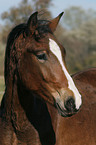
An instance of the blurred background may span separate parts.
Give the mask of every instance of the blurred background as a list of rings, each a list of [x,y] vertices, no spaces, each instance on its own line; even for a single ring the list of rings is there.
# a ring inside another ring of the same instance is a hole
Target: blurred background
[[[59,25],[55,33],[55,34],[57,38],[65,48],[66,50],[66,61],[67,67],[70,73],[71,74],[75,73],[84,69],[92,67],[96,67],[96,0],[80,0],[82,1],[76,0],[47,0],[14,0],[16,1],[10,0],[3,0],[0,4],[0,99],[2,95],[3,97],[4,85],[4,80],[3,76],[4,70],[4,57],[6,45],[7,38],[8,34],[14,26],[18,25],[18,24],[26,22],[28,18],[31,14],[37,10],[40,12],[40,16],[39,16],[42,20],[43,16],[44,18],[49,20],[55,17],[64,10],[64,15],[61,20]]]

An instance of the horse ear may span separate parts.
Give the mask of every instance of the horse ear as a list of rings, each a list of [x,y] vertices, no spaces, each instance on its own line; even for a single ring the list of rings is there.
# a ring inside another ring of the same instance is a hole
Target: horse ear
[[[29,18],[27,24],[28,28],[32,34],[33,34],[36,28],[38,23],[37,24],[38,19],[37,18],[38,12],[36,12],[32,14]]]
[[[49,26],[49,27],[53,33],[55,31],[60,19],[62,16],[64,12],[63,12],[61,13],[57,16],[57,17],[50,21]]]

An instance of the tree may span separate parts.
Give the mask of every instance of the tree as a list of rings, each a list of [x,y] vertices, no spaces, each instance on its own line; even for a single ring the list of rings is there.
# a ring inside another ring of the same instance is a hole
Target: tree
[[[22,0],[22,1],[19,5],[18,7],[14,7],[10,8],[9,12],[4,12],[1,17],[3,18],[1,19],[6,21],[6,23],[2,33],[3,34],[2,37],[3,42],[6,43],[7,36],[10,30],[11,29],[13,29],[11,28],[18,24],[26,22],[26,21],[32,12],[33,10],[29,2],[27,1],[29,0]]]
[[[96,65],[96,15],[96,11],[92,10],[86,10],[86,11],[80,8],[76,7],[72,7],[72,8],[67,9],[67,13],[68,15],[64,18],[64,22],[65,24],[63,26],[69,25],[66,27],[68,28],[63,35],[63,43],[64,45],[67,49],[67,53],[68,55],[67,60],[68,66],[71,71],[72,72],[76,71],[75,72],[87,67],[87,68],[91,66],[95,67]],[[65,20],[66,18],[66,22]]]
[[[46,9],[48,10],[48,8],[51,4],[51,0],[45,0],[47,1],[41,0],[33,0],[34,2],[35,10]]]
[[[64,26],[66,26],[64,27],[70,30],[78,28],[83,24],[88,21],[90,21],[94,19],[95,18],[96,20],[96,11],[95,11],[91,9],[85,11],[85,10],[80,7],[72,6],[72,7],[67,8],[69,9],[65,9],[64,25]]]
[[[47,7],[50,5],[51,0],[47,0],[46,2],[43,0],[38,0],[34,1],[34,4],[32,0],[30,1],[26,0],[22,0],[18,7],[14,7],[10,8],[9,12],[4,12],[1,17],[3,18],[1,19],[6,21],[6,24],[3,30],[2,35],[2,39],[5,44],[6,42],[6,38],[8,37],[6,37],[8,34],[11,28],[15,26],[15,25],[19,25],[18,24],[26,22],[29,16],[32,14],[33,10],[35,10],[33,11],[39,10],[40,12],[41,8],[45,8],[46,12],[47,10],[47,16],[48,14],[51,18],[51,13],[49,12]]]
[[[10,8],[10,11],[8,12],[4,12],[2,15],[2,19],[7,21],[7,24],[14,25],[16,25],[23,22],[27,22],[26,21],[31,13],[32,13],[33,10],[29,2],[27,1],[29,0],[23,0],[19,5],[18,7],[14,7]]]

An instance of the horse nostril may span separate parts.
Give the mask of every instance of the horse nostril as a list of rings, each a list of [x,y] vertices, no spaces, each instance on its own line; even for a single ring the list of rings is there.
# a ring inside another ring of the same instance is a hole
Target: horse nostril
[[[66,111],[71,111],[75,110],[75,102],[73,98],[68,99],[65,103],[65,108],[68,110]]]

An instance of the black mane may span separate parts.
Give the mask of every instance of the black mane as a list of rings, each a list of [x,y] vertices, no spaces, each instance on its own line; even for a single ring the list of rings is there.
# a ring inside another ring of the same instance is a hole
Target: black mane
[[[5,70],[4,71],[5,83],[6,85],[6,78],[8,73],[9,67],[10,58],[10,54],[12,47],[11,49],[13,42],[14,44],[15,39],[18,38],[21,33],[25,31],[27,25],[25,24],[21,24],[19,25],[18,25],[12,29],[12,30],[9,34],[8,36],[6,48],[5,57]]]
[[[20,24],[13,28],[11,32],[10,32],[8,36],[6,49],[5,56],[5,68],[4,73],[5,79],[5,83],[6,85],[6,80],[9,69],[9,67],[10,57],[11,49],[15,49],[16,48],[12,48],[12,46],[16,38],[17,38],[21,35],[19,34],[24,34],[25,33],[27,37],[28,33],[28,30],[27,23],[23,23],[21,24]],[[38,31],[39,37],[38,39],[38,35],[37,37],[35,33],[34,36],[34,38],[37,40],[41,38],[43,35],[44,34],[48,33],[52,33],[50,29],[48,23],[49,25],[49,21],[47,20],[38,20],[38,27],[35,29]]]
[[[7,47],[6,48],[10,46],[12,46],[13,43],[15,39],[19,37],[21,33],[24,33],[25,31],[26,35],[28,35],[28,31],[27,28],[28,30],[27,25],[26,23],[21,23],[23,24],[20,24],[13,28],[11,32],[9,33],[7,41]],[[49,21],[47,20],[38,20],[38,27],[36,29],[41,37],[42,34],[48,33],[52,33],[50,29],[48,23],[49,25]]]

